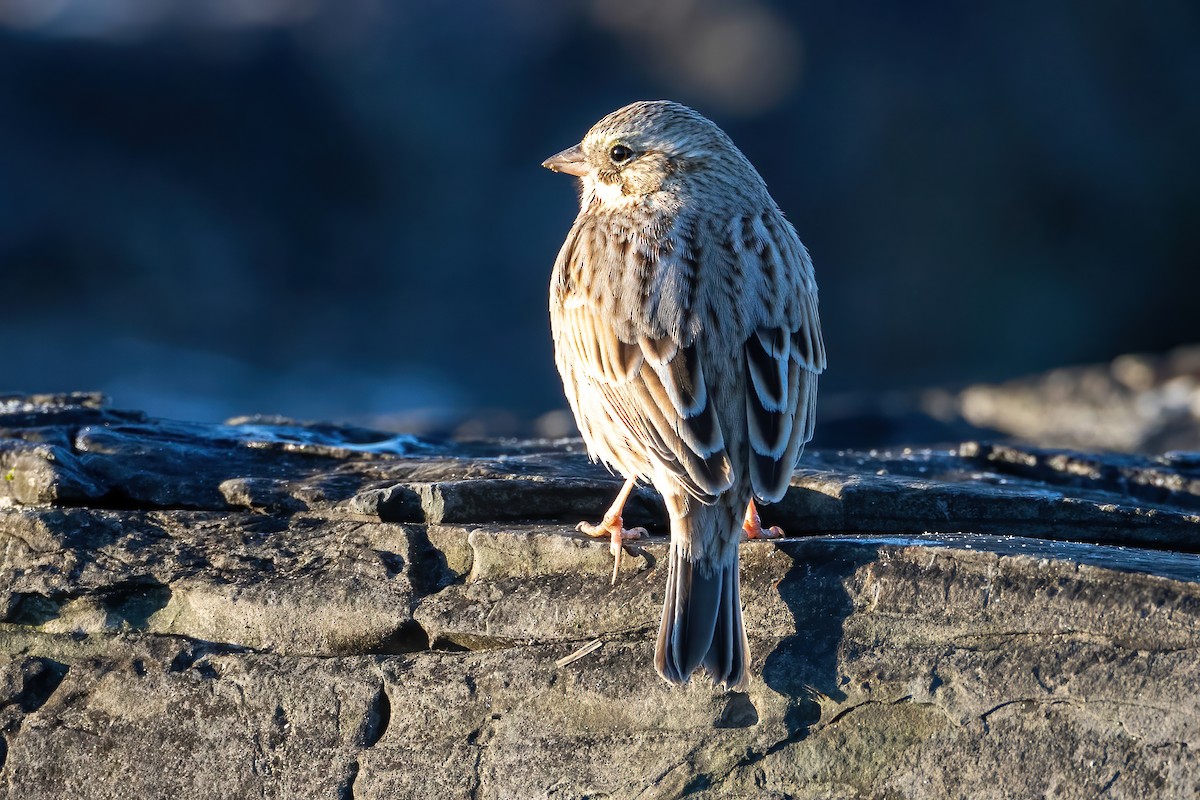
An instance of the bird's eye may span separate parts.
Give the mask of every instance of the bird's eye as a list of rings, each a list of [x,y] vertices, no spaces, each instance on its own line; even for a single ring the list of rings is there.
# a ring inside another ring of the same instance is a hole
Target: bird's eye
[[[615,144],[610,150],[610,158],[613,163],[619,165],[625,163],[633,158],[634,154],[633,150],[626,146],[621,144]]]

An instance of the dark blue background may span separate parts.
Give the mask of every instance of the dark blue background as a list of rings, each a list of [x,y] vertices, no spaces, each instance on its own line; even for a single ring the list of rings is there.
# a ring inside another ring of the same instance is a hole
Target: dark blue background
[[[834,4],[748,2],[389,2],[365,0],[0,0],[0,390],[99,389],[153,413],[207,420],[258,412],[412,427],[447,426],[491,408],[522,421],[563,406],[550,348],[545,294],[552,260],[576,210],[572,181],[539,169],[541,159],[578,140],[594,120],[631,100],[667,97],[691,104],[723,126],[757,166],[815,257],[831,367],[822,394],[997,379],[1052,366],[1200,340],[1197,298],[1200,234],[1200,14],[1190,2],[1117,3],[1052,0],[974,4],[856,0]]]

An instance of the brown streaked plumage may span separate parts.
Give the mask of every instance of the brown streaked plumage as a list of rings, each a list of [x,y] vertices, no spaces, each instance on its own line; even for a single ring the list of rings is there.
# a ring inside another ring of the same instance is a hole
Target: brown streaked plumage
[[[748,653],[740,602],[738,554],[743,518],[758,533],[753,497],[768,503],[782,498],[801,450],[812,435],[817,376],[825,367],[814,274],[808,254],[752,165],[716,125],[689,108],[671,101],[637,102],[600,119],[579,144],[547,160],[543,166],[581,178],[580,211],[555,262],[550,289],[550,314],[558,369],[589,454],[627,477],[627,487],[599,526],[584,526],[591,533],[611,533],[616,555],[622,542],[621,507],[632,480],[649,481],[663,497],[670,517],[671,541],[666,597],[654,662],[667,681],[684,684],[702,666],[717,684],[739,689],[746,684]]]

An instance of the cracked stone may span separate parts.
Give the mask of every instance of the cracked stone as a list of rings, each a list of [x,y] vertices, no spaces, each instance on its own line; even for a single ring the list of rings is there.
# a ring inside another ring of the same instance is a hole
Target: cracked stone
[[[682,690],[663,684],[649,667],[666,576],[662,511],[649,491],[638,492],[629,519],[652,529],[611,586],[608,543],[576,534],[573,523],[602,515],[618,483],[567,442],[441,444],[370,431],[262,418],[215,426],[163,422],[108,408],[88,395],[0,400],[0,462],[15,474],[0,496],[0,779],[10,795],[29,798],[141,796],[240,797],[743,797],[1188,797],[1200,781],[1200,574],[1198,462],[1186,454],[1132,457],[973,441],[945,450],[810,452],[784,501],[762,511],[792,536],[742,547],[743,598],[754,676],[746,693],[724,694],[699,678]],[[561,668],[555,663],[592,641],[598,648]]]

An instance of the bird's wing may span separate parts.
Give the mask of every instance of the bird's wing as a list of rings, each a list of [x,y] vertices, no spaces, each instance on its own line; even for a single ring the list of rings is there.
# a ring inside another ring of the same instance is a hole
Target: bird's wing
[[[745,341],[746,389],[746,412],[750,449],[749,470],[755,495],[768,503],[781,499],[789,485],[794,467],[804,444],[813,438],[817,377],[825,368],[826,359],[818,312],[816,287],[811,261],[790,224],[777,214],[768,214],[754,221],[756,225],[747,231],[744,252],[757,258],[763,273],[777,278],[765,281],[768,291],[756,292],[755,301],[761,304],[760,322]]]
[[[667,336],[657,338],[641,336],[635,341],[625,341],[605,314],[583,301],[562,306],[559,347],[569,347],[575,380],[589,384],[575,389],[578,394],[591,390],[600,398],[611,421],[622,427],[621,435],[609,441],[634,440],[650,459],[674,475],[689,494],[706,501],[728,489],[734,481],[722,431],[710,398],[696,343],[685,346]],[[590,427],[589,421],[580,420],[580,428]]]
[[[586,392],[598,400],[610,424],[620,427],[620,432],[604,431],[609,449],[624,446],[644,453],[649,460],[673,474],[688,493],[705,502],[731,487],[734,477],[715,405],[711,400],[697,344],[684,334],[680,325],[669,331],[651,322],[644,308],[632,309],[626,304],[637,300],[639,293],[603,285],[606,276],[628,275],[628,264],[582,266],[581,260],[612,251],[574,246],[568,241],[560,255],[561,278],[552,290],[558,293],[552,312],[557,356],[564,381],[582,384],[566,390],[578,396],[572,405],[585,438],[598,439],[586,433],[594,421],[582,418],[590,404],[581,401]],[[671,276],[657,275],[651,284],[658,287],[671,284]],[[582,281],[583,275],[592,275],[593,281]]]

